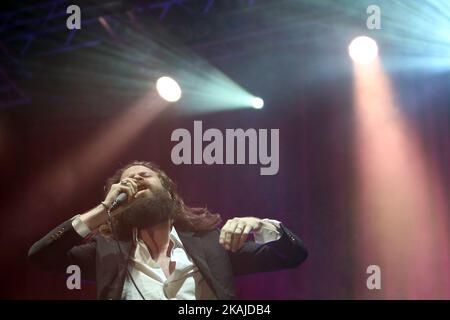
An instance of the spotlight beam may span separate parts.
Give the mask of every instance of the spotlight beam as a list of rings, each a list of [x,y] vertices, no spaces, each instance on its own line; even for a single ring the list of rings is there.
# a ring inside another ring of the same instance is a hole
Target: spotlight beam
[[[120,115],[102,126],[86,145],[78,148],[60,160],[50,164],[35,181],[23,190],[23,200],[19,207],[10,209],[25,212],[32,212],[37,217],[41,217],[51,212],[57,211],[75,194],[82,191],[95,179],[105,166],[115,160],[130,142],[134,140],[142,131],[163,110],[167,103],[158,97],[156,92],[150,92],[137,103],[126,110]]]
[[[357,298],[412,299],[429,298],[440,299],[449,297],[450,279],[443,277],[448,271],[450,261],[448,219],[442,197],[429,191],[432,184],[436,183],[428,173],[424,150],[421,148],[420,139],[408,124],[395,102],[390,84],[377,59],[372,65],[366,66],[355,65],[354,97],[355,101],[355,145],[357,186],[356,199],[356,214],[355,218],[358,236],[358,270],[365,270],[371,263],[380,266],[382,274],[382,291],[376,292],[369,291],[358,275]]]

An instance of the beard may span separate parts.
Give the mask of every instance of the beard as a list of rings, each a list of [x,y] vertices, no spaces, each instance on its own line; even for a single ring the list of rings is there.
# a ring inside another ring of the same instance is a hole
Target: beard
[[[144,229],[161,223],[166,221],[174,216],[174,202],[165,190],[153,191],[151,196],[149,197],[138,198],[122,213],[123,221],[126,225],[140,229]]]

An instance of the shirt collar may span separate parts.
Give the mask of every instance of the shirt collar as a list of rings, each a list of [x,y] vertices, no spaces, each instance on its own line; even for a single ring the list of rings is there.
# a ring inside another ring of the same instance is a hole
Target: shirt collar
[[[170,237],[171,239],[174,243],[174,247],[179,247],[183,248],[183,245],[176,230],[174,226],[173,225],[171,230]]]
[[[174,244],[173,248],[179,247],[183,248],[183,245],[176,230],[174,226],[172,226],[170,234],[170,238]],[[139,237],[138,229],[137,228],[133,228],[133,244],[135,245],[140,240]]]

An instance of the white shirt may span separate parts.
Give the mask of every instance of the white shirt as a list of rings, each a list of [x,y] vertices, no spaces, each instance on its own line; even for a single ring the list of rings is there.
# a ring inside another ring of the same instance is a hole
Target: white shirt
[[[132,278],[146,300],[192,300],[217,299],[214,293],[197,267],[187,253],[174,227],[173,226],[169,237],[173,244],[171,253],[170,260],[175,263],[175,269],[168,278],[160,266],[152,258],[145,243],[137,237],[137,231],[133,232],[136,249],[130,260],[128,267]],[[262,243],[278,240],[281,236],[278,230],[280,221],[265,219],[277,228],[271,229],[264,226],[254,234],[255,242]],[[127,273],[122,293],[122,299],[131,300],[141,300],[142,298]],[[86,237],[91,231],[87,225],[80,220],[79,215],[73,218],[72,224],[76,232],[82,237]]]

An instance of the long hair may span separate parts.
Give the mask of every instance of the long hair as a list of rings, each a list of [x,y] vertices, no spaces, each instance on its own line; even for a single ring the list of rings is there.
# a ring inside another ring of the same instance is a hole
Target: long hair
[[[174,225],[177,230],[184,231],[205,231],[215,229],[221,222],[221,218],[219,214],[210,212],[207,208],[196,208],[187,206],[177,191],[176,184],[158,166],[151,162],[143,161],[133,161],[117,171],[112,177],[107,180],[105,187],[106,194],[108,193],[112,185],[118,183],[124,171],[133,166],[144,166],[155,172],[160,180],[163,186],[168,192],[173,201],[173,209]],[[120,213],[112,218],[112,223],[116,236],[120,238],[125,237],[129,237],[131,234],[132,227],[126,223]],[[100,226],[99,231],[102,235],[109,237],[113,236],[112,231],[109,225],[105,224]]]

